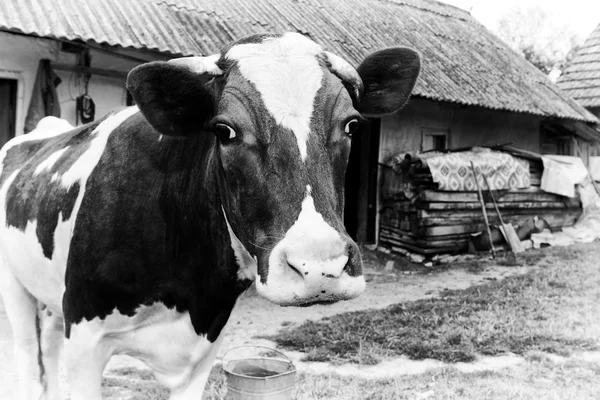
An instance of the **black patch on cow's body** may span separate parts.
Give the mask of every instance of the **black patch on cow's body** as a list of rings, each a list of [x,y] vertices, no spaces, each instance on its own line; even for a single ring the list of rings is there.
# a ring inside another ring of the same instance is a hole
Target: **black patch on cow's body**
[[[88,181],[71,244],[66,275],[66,290],[63,301],[67,338],[70,333],[70,325],[86,319],[105,318],[116,310],[122,314],[132,316],[140,306],[160,302],[181,312],[189,311],[192,324],[197,334],[206,334],[209,341],[216,340],[227,320],[237,298],[248,285],[237,280],[237,267],[222,212],[217,183],[214,135],[194,135],[184,138],[161,138],[140,113],[136,114],[113,131],[108,140],[104,153]]]
[[[0,188],[9,177],[18,171],[6,194],[6,224],[24,232],[29,223],[37,222],[36,233],[46,258],[51,259],[54,251],[54,234],[60,217],[63,221],[70,219],[80,188],[79,182],[68,188],[63,187],[61,180],[62,175],[67,172],[89,147],[93,131],[101,121],[46,139],[27,141],[12,147],[8,150],[3,162],[2,172],[0,176]],[[67,148],[50,168],[46,168],[39,174],[35,174],[36,168],[56,152]]]

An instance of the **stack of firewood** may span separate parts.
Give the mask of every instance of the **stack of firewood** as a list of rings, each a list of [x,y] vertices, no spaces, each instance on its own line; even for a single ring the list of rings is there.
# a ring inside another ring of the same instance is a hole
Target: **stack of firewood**
[[[426,164],[418,157],[408,156],[393,169],[389,168],[384,169],[384,181],[388,185],[396,179],[403,182],[405,188],[411,188],[401,193],[391,193],[385,198],[381,215],[379,240],[381,244],[394,250],[402,249],[425,255],[466,251],[471,236],[485,231],[485,224],[477,192],[459,192],[439,191]],[[530,164],[531,185],[528,189],[502,190],[493,192],[505,223],[511,223],[517,228],[533,216],[546,221],[552,230],[556,230],[573,225],[582,212],[580,200],[545,192],[540,189],[541,176],[543,171],[543,164],[539,158],[526,156]],[[490,219],[490,223],[499,225],[489,193],[484,193],[484,198]]]

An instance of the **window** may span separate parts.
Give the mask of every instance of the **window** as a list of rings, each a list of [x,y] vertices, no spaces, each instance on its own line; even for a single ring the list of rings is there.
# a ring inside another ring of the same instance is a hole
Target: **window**
[[[440,151],[448,149],[449,145],[448,140],[448,135],[449,131],[447,129],[423,128],[421,131],[422,135],[421,142],[421,151]]]
[[[18,81],[14,79],[0,79],[0,146],[2,146],[9,140],[15,136],[16,130],[17,95],[17,85]]]

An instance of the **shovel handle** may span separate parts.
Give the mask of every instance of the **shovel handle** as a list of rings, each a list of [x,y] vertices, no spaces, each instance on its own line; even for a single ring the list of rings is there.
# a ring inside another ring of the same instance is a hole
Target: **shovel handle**
[[[482,210],[483,215],[489,240],[490,244],[490,249],[494,258],[496,257],[495,247],[494,249],[493,242],[489,222],[487,213],[482,193],[478,181],[478,176],[476,170],[472,161],[470,163],[471,167],[474,177],[475,183],[477,188],[478,196]]]
[[[492,200],[498,217],[502,226],[504,226],[504,222],[502,218],[501,214],[494,196],[489,183],[485,174],[482,174],[484,181],[485,182],[488,189],[488,191]]]

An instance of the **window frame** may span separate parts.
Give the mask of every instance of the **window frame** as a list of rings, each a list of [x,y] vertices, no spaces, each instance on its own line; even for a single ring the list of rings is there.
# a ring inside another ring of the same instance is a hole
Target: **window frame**
[[[444,128],[421,127],[420,151],[423,152],[442,151],[447,150],[451,148],[450,143],[450,129]],[[439,149],[435,148],[431,149],[425,149],[425,137],[445,137],[445,145],[443,149]]]

